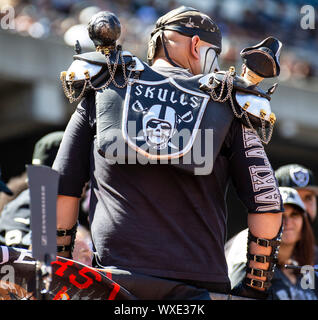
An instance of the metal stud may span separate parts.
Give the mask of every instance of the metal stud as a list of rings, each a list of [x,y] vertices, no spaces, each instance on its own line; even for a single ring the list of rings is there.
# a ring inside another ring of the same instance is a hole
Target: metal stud
[[[244,105],[243,109],[245,112],[250,105],[250,102],[246,102]]]
[[[87,81],[90,77],[89,71],[87,70],[86,71],[85,69],[84,74]]]
[[[260,112],[260,116],[263,120],[264,119],[266,115],[266,111],[263,109],[261,109]]]
[[[269,117],[269,120],[272,125],[274,125],[276,121],[276,117],[274,113],[271,113]]]
[[[233,73],[235,72],[235,67],[234,66],[230,66],[229,70],[232,74]]]
[[[62,71],[60,74],[60,79],[63,80],[66,78],[67,72],[66,71]]]
[[[69,80],[72,81],[75,79],[75,73],[74,72],[70,72],[69,75]]]

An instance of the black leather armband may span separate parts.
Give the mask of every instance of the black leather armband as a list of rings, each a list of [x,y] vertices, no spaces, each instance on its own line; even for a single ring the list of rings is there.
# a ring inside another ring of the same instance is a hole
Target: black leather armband
[[[248,236],[248,249],[247,253],[246,276],[243,282],[253,288],[263,288],[268,289],[271,285],[271,281],[273,277],[276,265],[278,261],[278,253],[281,241],[283,227],[282,225],[276,237],[272,239],[259,238],[255,236],[249,231]],[[269,247],[273,248],[270,255],[251,254],[249,250],[251,241],[260,246],[268,248]],[[269,268],[266,270],[255,268],[249,266],[250,261],[253,261],[261,263],[269,263]],[[263,280],[247,277],[248,274],[252,276],[261,277],[265,277],[267,280]]]
[[[270,280],[273,278],[273,273],[274,272],[261,269],[254,268],[248,267],[246,270],[246,272],[254,276],[261,277],[267,277],[269,281]]]
[[[252,241],[259,245],[263,247],[270,247],[268,246],[275,247],[280,246],[281,240],[280,241],[280,237],[278,241],[276,238],[268,240],[269,239],[259,238],[258,238],[251,234],[251,233],[249,230],[248,239],[249,242]]]
[[[57,248],[57,252],[70,252],[70,256],[72,256],[72,252],[74,248],[75,241],[77,229],[78,224],[77,223],[70,229],[58,229],[57,232],[57,237],[71,236],[71,241],[69,245],[58,245]]]
[[[267,289],[271,286],[271,282],[269,281],[264,281],[256,279],[249,278],[245,278],[245,284],[247,284],[251,286],[253,288],[263,288]]]
[[[277,258],[271,255],[269,256],[264,255],[260,255],[252,254],[248,253],[247,256],[248,260],[257,262],[262,263],[277,263]]]
[[[58,237],[71,236],[75,234],[76,234],[78,224],[77,223],[70,229],[58,229],[57,231],[57,235]]]

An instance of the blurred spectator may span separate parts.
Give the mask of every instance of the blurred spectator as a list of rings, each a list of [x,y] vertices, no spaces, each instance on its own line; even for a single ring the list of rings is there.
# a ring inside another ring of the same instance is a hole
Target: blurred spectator
[[[146,59],[146,48],[149,32],[158,16],[182,4],[201,8],[214,18],[220,27],[224,36],[224,40],[231,42],[239,39],[238,50],[234,47],[228,49],[226,58],[227,63],[242,65],[238,52],[249,44],[253,43],[272,35],[280,39],[284,46],[282,57],[288,52],[295,52],[295,48],[301,48],[311,53],[312,60],[299,57],[295,54],[292,66],[282,65],[283,72],[281,79],[290,80],[292,73],[299,80],[309,79],[317,75],[318,63],[314,57],[318,47],[317,29],[303,30],[300,26],[300,10],[303,5],[315,5],[315,0],[309,0],[305,2],[294,0],[248,0],[244,1],[234,0],[200,0],[196,3],[178,0],[163,1],[157,0],[119,0],[115,1],[94,0],[88,1],[76,0],[0,0],[0,6],[9,5],[15,9],[15,23],[16,27],[14,31],[26,36],[42,39],[50,36],[64,39],[67,45],[73,46],[78,39],[83,48],[92,49],[92,43],[88,36],[86,27],[89,17],[98,10],[106,10],[113,11],[121,21],[122,27],[122,34],[119,41],[125,49],[132,52],[142,59]],[[237,52],[236,56],[232,57]]]
[[[271,283],[269,299],[280,300],[318,300],[318,290],[317,286],[313,289],[302,287],[303,276],[298,267],[305,266],[314,266],[314,237],[304,203],[295,189],[287,187],[280,187],[280,192],[282,196],[285,211],[283,214],[283,225],[284,227],[281,244],[278,255],[278,263]],[[231,284],[232,288],[245,276],[246,254],[246,249],[242,247],[242,243],[247,243],[248,234],[248,230],[245,229],[226,243],[225,250]],[[313,287],[317,281],[317,274],[313,274],[314,278],[306,280],[310,280]],[[294,266],[296,269],[286,268],[285,265]]]
[[[1,218],[2,211],[5,205],[16,198],[20,193],[26,189],[27,189],[27,176],[26,172],[25,172],[20,175],[21,176],[14,177],[9,180],[7,184],[7,187],[11,190],[13,194],[11,195],[4,193],[0,193],[0,216]]]
[[[5,197],[9,198],[14,196],[14,194],[12,190],[7,186],[5,182],[1,180],[1,168],[0,171],[0,195],[4,194],[5,196]],[[0,216],[1,214],[2,207],[0,210]],[[3,205],[3,203],[0,204]]]
[[[306,62],[308,61],[299,60],[295,62],[294,66],[293,64],[292,72],[293,78],[296,80],[302,80],[308,78],[310,78],[312,75],[312,69],[310,63]]]
[[[158,14],[155,8],[154,1],[152,0],[147,3],[139,8],[136,13],[138,20],[139,18],[141,22],[145,24],[153,24],[153,22],[157,20],[158,16]]]
[[[89,266],[92,266],[93,251],[92,250],[92,243],[90,233],[88,229],[81,225],[79,225],[77,229],[73,252],[73,260],[74,260]]]
[[[228,21],[237,22],[235,23],[240,23],[244,22],[244,13],[243,13],[249,1],[243,1],[245,2],[233,0],[223,0],[220,9],[220,13],[222,16],[222,18]]]
[[[102,10],[100,8],[95,6],[90,6],[92,7],[87,7],[82,10],[79,14],[79,23],[72,26],[66,31],[64,35],[64,42],[70,46],[74,46],[77,40],[78,40],[82,48],[85,49],[90,48],[90,49],[94,48],[94,45],[92,41],[89,37],[87,27],[89,21],[94,14],[95,14]]]
[[[314,225],[314,223],[317,217],[317,206],[318,186],[316,182],[312,171],[304,166],[297,164],[290,164],[279,167],[275,172],[275,176],[280,187],[290,187],[295,188],[298,192],[306,208],[310,221],[312,228]],[[315,254],[314,261],[318,266],[318,246],[315,244],[314,251]]]
[[[4,206],[0,219],[0,244],[2,245],[25,248],[29,248],[31,244],[31,234],[30,221],[31,217],[30,204],[30,196],[29,189],[25,188],[14,200],[10,201]],[[52,166],[61,142],[64,131],[58,131],[56,132],[50,133],[41,138],[35,145],[32,160],[32,165],[43,165],[51,167]],[[26,173],[23,177],[26,184]]]
[[[25,172],[21,177],[14,179],[19,181],[18,185],[20,186],[23,180],[25,188],[12,201],[8,201],[4,206],[3,213],[0,218],[0,245],[10,246],[24,248],[29,248],[31,244],[31,235],[30,220],[31,216],[30,205],[30,194],[27,185],[27,176]],[[90,266],[92,259],[92,244],[90,234],[88,230],[88,211],[90,196],[90,191],[88,187],[83,192],[83,199],[79,216],[79,224],[76,236],[73,259]],[[35,145],[32,160],[32,165],[43,165],[51,167],[54,161],[60,145],[64,131],[56,131],[48,134],[41,138]],[[17,193],[18,188],[11,188]],[[15,186],[15,184],[11,182],[10,185]]]

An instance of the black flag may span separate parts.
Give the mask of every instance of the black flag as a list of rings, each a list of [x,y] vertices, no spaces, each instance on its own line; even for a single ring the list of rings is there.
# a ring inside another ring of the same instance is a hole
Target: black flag
[[[28,165],[27,168],[29,188],[30,188],[31,208],[31,219],[32,241],[32,255],[34,259],[44,262],[48,264],[56,259],[56,206],[59,174],[54,170],[49,167],[36,165],[37,166]]]

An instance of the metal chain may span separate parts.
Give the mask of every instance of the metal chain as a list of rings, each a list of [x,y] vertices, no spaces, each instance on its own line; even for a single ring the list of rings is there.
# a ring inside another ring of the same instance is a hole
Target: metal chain
[[[132,74],[133,69],[130,70],[128,76],[126,74],[126,67],[124,59],[121,50],[118,50],[113,68],[112,68],[109,57],[111,56],[109,52],[100,51],[106,56],[106,62],[108,70],[110,76],[106,83],[99,87],[96,87],[92,84],[90,76],[86,78],[82,89],[78,97],[74,97],[75,92],[72,87],[73,81],[71,79],[67,85],[66,75],[61,76],[62,85],[64,93],[71,103],[78,101],[84,96],[85,91],[87,87],[92,89],[96,91],[106,89],[112,82],[115,87],[122,89],[126,87]],[[124,84],[118,84],[115,79],[117,69],[119,62],[119,58],[121,59],[121,63],[123,74],[124,80]]]
[[[267,145],[270,141],[272,137],[273,131],[274,126],[271,123],[270,126],[269,133],[267,137],[266,136],[265,120],[264,119],[260,119],[261,123],[261,128],[262,138],[260,135],[257,131],[253,126],[248,116],[245,111],[245,118],[248,124],[250,129],[258,136],[262,143],[266,144]]]
[[[214,87],[211,91],[211,96],[214,101],[222,103],[226,101],[229,97],[231,94],[233,87],[233,77],[231,76],[229,71],[228,70],[225,74],[224,78],[221,83],[221,88],[219,96],[218,97],[216,93],[214,89]],[[226,96],[222,99],[223,92],[225,87],[225,83],[227,86],[228,91]]]
[[[267,137],[266,136],[265,120],[260,117],[261,125],[261,132],[262,138],[254,127],[251,122],[248,115],[246,110],[243,109],[242,113],[240,115],[237,111],[234,104],[232,95],[234,79],[233,72],[227,71],[223,79],[222,78],[220,93],[218,96],[216,92],[214,87],[209,92],[212,100],[216,102],[223,103],[229,100],[232,110],[235,116],[240,119],[244,116],[250,129],[258,136],[262,143],[268,144],[271,139],[273,132],[273,126],[271,123],[270,126],[269,133]],[[227,92],[226,96],[222,99],[223,92],[226,85]]]
[[[122,53],[122,51],[118,51],[117,55],[116,56],[116,60],[112,69],[109,57],[109,53],[105,55],[106,59],[106,62],[107,66],[110,76],[106,83],[100,87],[94,87],[89,78],[89,84],[91,88],[97,91],[97,90],[101,90],[106,88],[111,84],[109,83],[113,83],[115,87],[119,88],[123,88],[127,86],[128,80],[132,74],[132,70],[131,69],[127,78],[126,72],[126,68],[124,60]],[[117,69],[119,60],[119,56],[121,59],[121,64],[123,72],[124,82],[121,86],[115,80],[115,76]]]
[[[113,73],[113,84],[118,88],[123,88],[127,86],[129,76],[131,75],[131,70],[128,78],[126,75],[126,68],[124,59],[121,51],[119,51],[117,55],[117,64],[118,62],[118,56],[120,56],[121,60],[122,72],[123,70],[124,83],[121,85],[118,84],[115,80],[115,71]],[[109,70],[111,67],[112,66],[109,66]],[[115,70],[115,66],[114,65],[114,70]],[[116,67],[117,69],[117,66]]]
[[[266,133],[265,120],[263,119],[261,119],[262,127],[262,133],[264,141],[261,141],[265,144],[268,144],[271,139],[273,132],[273,126],[271,123],[270,126],[269,132],[267,138],[266,137]]]
[[[75,92],[73,88],[72,87],[73,81],[70,81],[69,88],[67,87],[65,75],[62,78],[61,76],[62,86],[63,90],[67,98],[69,99],[70,103],[72,103],[80,100],[83,96],[85,92],[87,85],[87,81],[85,80],[82,90],[78,97],[74,97]]]

